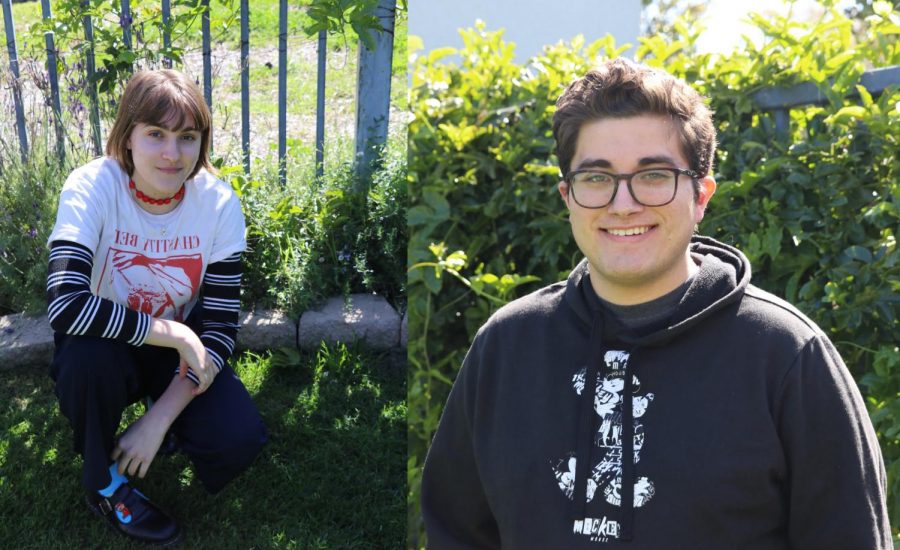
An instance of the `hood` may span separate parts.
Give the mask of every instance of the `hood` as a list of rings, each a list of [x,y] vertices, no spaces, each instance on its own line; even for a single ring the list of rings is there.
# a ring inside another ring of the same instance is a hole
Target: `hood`
[[[744,254],[735,248],[708,237],[695,235],[690,242],[690,251],[700,268],[678,305],[667,326],[655,332],[638,337],[621,337],[627,345],[646,347],[664,344],[712,313],[740,299],[751,279],[751,270],[749,261]],[[596,305],[589,293],[593,293],[589,278],[589,264],[585,258],[573,269],[568,278],[564,299],[586,326],[591,327],[595,321]]]
[[[631,366],[642,349],[665,344],[716,311],[741,299],[751,275],[749,260],[738,250],[708,237],[694,236],[690,244],[690,252],[700,268],[665,326],[647,334],[635,335],[615,330],[595,296],[589,280],[589,263],[584,259],[568,276],[564,299],[590,331],[589,357],[587,357],[585,387],[580,399],[574,498],[572,502],[572,518],[579,521],[586,517],[588,468],[592,461],[593,441],[596,430],[593,406],[606,342],[613,338],[629,348],[630,358],[624,369],[621,434],[622,450],[621,479],[632,481],[621,484],[621,510],[619,540],[632,539],[634,471],[634,421],[632,403],[632,382]]]

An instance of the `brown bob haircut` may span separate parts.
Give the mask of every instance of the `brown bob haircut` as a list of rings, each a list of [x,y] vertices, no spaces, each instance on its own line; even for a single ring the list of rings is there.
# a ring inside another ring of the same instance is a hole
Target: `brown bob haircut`
[[[581,127],[586,123],[605,118],[624,118],[649,114],[671,117],[679,130],[683,152],[692,170],[702,177],[709,175],[716,145],[716,134],[711,111],[706,105],[702,96],[683,81],[665,72],[620,58],[609,61],[569,85],[558,101],[553,120],[553,134],[556,141],[556,151],[561,171],[564,176],[570,171]]]
[[[192,178],[202,168],[213,171],[209,156],[209,148],[211,133],[211,114],[199,88],[191,79],[181,72],[168,70],[140,71],[130,79],[120,100],[117,115],[106,145],[106,154],[117,160],[129,176],[133,175],[134,165],[131,152],[127,145],[129,137],[137,124],[141,123],[161,127],[171,131],[181,130],[188,116],[194,119],[195,129],[201,133],[201,145],[199,159],[187,179]]]

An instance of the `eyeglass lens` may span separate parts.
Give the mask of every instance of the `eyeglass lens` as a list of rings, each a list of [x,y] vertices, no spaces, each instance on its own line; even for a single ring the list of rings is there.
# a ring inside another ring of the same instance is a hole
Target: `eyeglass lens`
[[[630,176],[630,187],[634,199],[641,204],[647,206],[659,206],[670,202],[674,197],[677,184],[678,172],[670,169],[654,169],[636,172]],[[577,203],[585,207],[602,207],[607,205],[611,202],[619,182],[619,178],[611,173],[595,171],[574,172],[571,182],[572,193]]]

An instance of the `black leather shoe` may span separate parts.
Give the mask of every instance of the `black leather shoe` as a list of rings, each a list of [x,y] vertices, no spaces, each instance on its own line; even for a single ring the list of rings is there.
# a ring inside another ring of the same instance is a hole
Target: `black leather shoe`
[[[96,493],[86,495],[86,502],[91,511],[105,519],[114,530],[127,537],[150,544],[166,546],[179,542],[181,530],[173,518],[155,506],[141,493],[127,483],[123,483],[111,496],[105,498]]]

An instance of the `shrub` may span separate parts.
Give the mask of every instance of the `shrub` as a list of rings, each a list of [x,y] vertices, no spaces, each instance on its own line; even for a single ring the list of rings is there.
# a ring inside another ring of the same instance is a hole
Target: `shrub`
[[[33,152],[25,162],[21,159],[17,141],[13,139],[0,144],[0,315],[12,312],[37,312],[46,310],[46,288],[48,257],[47,240],[54,225],[59,193],[62,183],[73,167],[56,159],[52,152],[54,145],[45,141],[32,141]]]
[[[335,164],[317,182],[310,165],[303,176],[293,178],[287,188],[281,188],[277,182],[277,171],[262,172],[259,179],[247,179],[236,166],[223,172],[241,197],[248,229],[248,251],[245,257],[245,302],[282,309],[296,315],[322,299],[339,294],[374,292],[383,296],[401,309],[405,309],[406,276],[404,262],[408,237],[406,222],[407,185],[404,142],[392,144],[383,155],[382,167],[372,175],[372,185],[364,192],[355,192],[356,179],[351,162]]]
[[[859,44],[851,31],[852,22],[832,8],[822,21],[802,25],[785,19],[755,20],[768,39],[760,48],[751,44],[728,58],[697,54],[692,47],[700,31],[681,20],[676,42],[658,36],[642,40],[636,58],[682,77],[711,98],[721,144],[715,164],[719,188],[700,231],[740,247],[754,263],[754,283],[794,302],[828,333],[861,384],[888,464],[890,503],[895,530],[900,522],[900,401],[897,397],[900,384],[891,372],[900,366],[897,299],[898,263],[895,234],[900,222],[897,151],[900,91],[890,90],[877,99],[856,87],[865,68],[900,64],[899,44],[883,38],[897,32],[889,10],[877,10]],[[476,330],[500,303],[563,277],[580,258],[554,187],[559,176],[549,127],[556,99],[570,81],[586,72],[596,57],[610,58],[620,53],[610,37],[587,45],[581,38],[547,48],[523,67],[512,62],[512,45],[482,26],[461,32],[464,43],[460,66],[438,63],[450,50],[437,50],[415,61],[410,105],[414,115],[410,127],[410,326],[408,506],[411,545],[423,544],[419,505],[420,468],[452,381]],[[812,80],[828,99],[825,105],[793,109],[789,135],[776,137],[772,118],[754,107],[751,93],[766,86],[782,86]],[[539,281],[515,288],[531,279],[520,274],[534,275]]]

